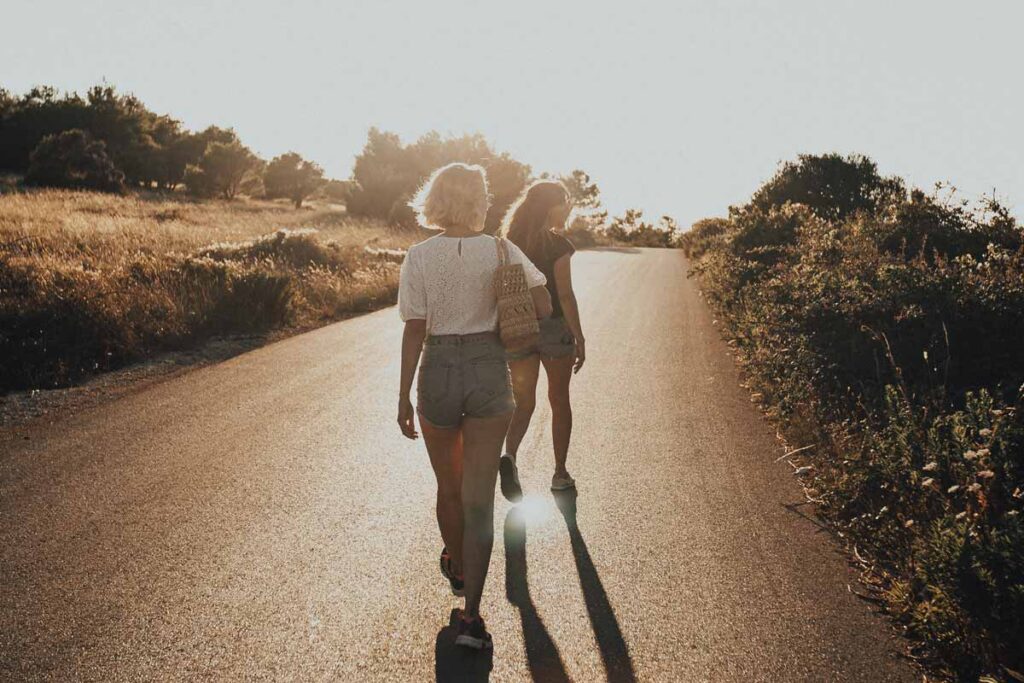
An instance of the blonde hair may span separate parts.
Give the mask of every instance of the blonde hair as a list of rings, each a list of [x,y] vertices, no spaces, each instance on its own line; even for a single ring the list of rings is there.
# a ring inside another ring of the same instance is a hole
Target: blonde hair
[[[470,229],[478,232],[483,230],[489,203],[489,193],[484,169],[480,166],[460,163],[451,163],[436,170],[422,187],[410,203],[422,226],[443,229],[457,227]]]

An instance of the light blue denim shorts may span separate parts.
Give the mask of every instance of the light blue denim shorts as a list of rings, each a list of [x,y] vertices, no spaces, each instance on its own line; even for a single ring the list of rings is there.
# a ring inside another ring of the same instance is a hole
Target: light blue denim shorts
[[[503,347],[496,333],[485,332],[477,334],[429,336],[425,341],[417,383],[417,408],[421,418],[433,426],[441,428],[454,428],[459,426],[463,417],[492,417],[511,413],[515,407],[510,375]]]

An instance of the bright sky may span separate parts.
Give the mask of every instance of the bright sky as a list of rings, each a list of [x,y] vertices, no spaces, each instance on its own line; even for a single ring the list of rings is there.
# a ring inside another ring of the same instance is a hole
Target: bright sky
[[[322,164],[333,177],[346,177],[371,125],[397,132],[408,142],[431,129],[452,133],[479,132],[539,172],[585,168],[600,185],[608,209],[643,208],[650,218],[669,212],[684,225],[745,199],[782,161],[802,152],[861,152],[873,157],[883,169],[929,189],[935,180],[949,180],[971,197],[994,190],[1018,211],[1024,203],[1024,61],[1020,47],[1024,2],[1017,0],[963,2],[903,0],[682,1],[518,0],[511,2],[291,0],[284,2],[194,0],[38,1],[5,3],[0,58],[0,85],[20,94],[36,83],[83,91],[102,79],[140,97],[152,109],[174,115],[190,127],[233,126],[248,145],[266,158],[292,149]]]

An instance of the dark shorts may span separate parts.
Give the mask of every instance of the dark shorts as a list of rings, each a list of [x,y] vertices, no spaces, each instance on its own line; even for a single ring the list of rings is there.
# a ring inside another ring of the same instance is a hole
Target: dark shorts
[[[514,352],[507,352],[506,356],[508,360],[512,361],[525,359],[535,354],[551,358],[570,356],[575,351],[575,341],[574,336],[569,330],[564,318],[560,316],[555,318],[548,318],[539,320],[540,332],[538,342],[531,347]]]
[[[417,408],[421,418],[436,428],[457,428],[463,417],[493,417],[511,413],[515,407],[509,371],[503,347],[496,333],[430,336],[425,342],[417,383]]]

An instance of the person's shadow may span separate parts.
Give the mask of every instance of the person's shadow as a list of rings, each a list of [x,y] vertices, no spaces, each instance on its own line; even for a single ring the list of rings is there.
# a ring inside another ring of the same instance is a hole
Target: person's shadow
[[[554,493],[556,503],[566,523],[587,611],[599,648],[607,679],[611,683],[634,683],[636,678],[629,652],[620,627],[577,523],[577,490],[570,489]]]
[[[513,507],[506,515],[504,527],[504,537],[506,564],[506,594],[508,601],[519,610],[528,666],[533,680],[538,681],[569,682],[569,678],[557,648],[538,613],[530,595],[527,579],[526,540],[526,526],[520,507]]]
[[[437,682],[487,682],[493,666],[493,650],[487,649],[478,651],[455,645],[456,629],[455,625],[459,610],[453,609],[450,614],[448,624],[439,631],[435,644],[435,673]]]

